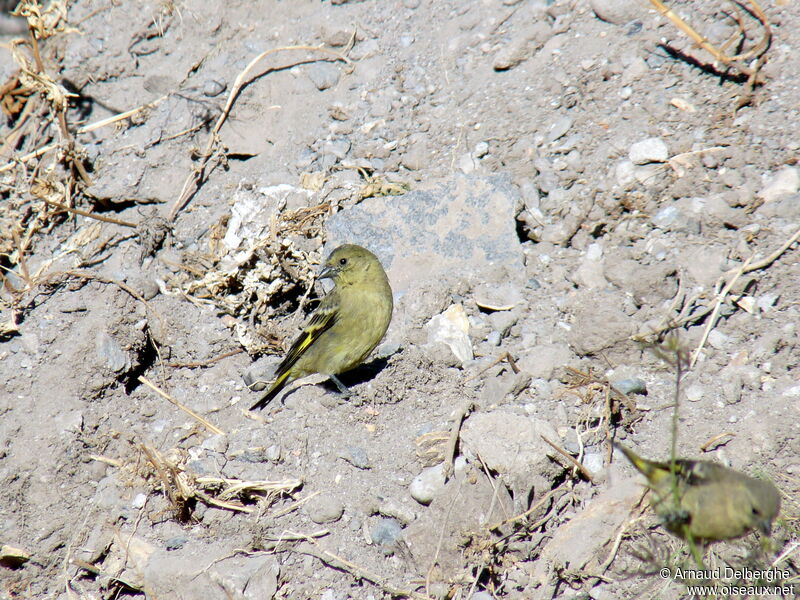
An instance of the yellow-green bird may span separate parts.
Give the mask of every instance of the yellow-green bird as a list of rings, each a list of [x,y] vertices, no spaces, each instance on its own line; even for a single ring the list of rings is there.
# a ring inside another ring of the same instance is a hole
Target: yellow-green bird
[[[392,291],[386,274],[378,259],[372,252],[358,245],[347,244],[337,247],[329,256],[318,279],[332,279],[335,286],[322,300],[307,325],[277,369],[276,378],[267,392],[251,409],[262,409],[291,381],[316,373],[328,375],[343,394],[348,395],[347,389],[336,376],[359,365],[381,341],[389,325],[393,309]]]
[[[711,461],[676,459],[674,478],[668,462],[657,462],[644,459],[620,444],[615,444],[646,478],[653,493],[651,504],[667,529],[677,536],[685,539],[688,533],[695,542],[704,543],[741,537],[757,526],[767,536],[780,508],[780,494],[771,482],[754,478]],[[677,482],[677,496],[672,482]]]

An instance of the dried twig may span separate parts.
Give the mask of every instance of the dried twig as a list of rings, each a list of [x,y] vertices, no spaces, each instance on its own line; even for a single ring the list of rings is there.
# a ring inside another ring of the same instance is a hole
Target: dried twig
[[[717,296],[715,301],[714,306],[700,341],[697,347],[692,354],[689,366],[689,370],[694,367],[705,344],[711,331],[716,324],[722,304],[733,286],[742,274],[744,274],[752,259],[752,255],[745,262],[736,272],[727,283]]]
[[[771,38],[771,30],[768,19],[761,8],[755,0],[748,0],[754,13],[764,28],[764,33],[761,40],[752,48],[744,53],[731,56],[720,51],[703,36],[681,18],[660,0],[649,0],[661,14],[669,19],[698,45],[711,54],[720,62],[727,64],[743,61],[759,56],[768,49]],[[748,74],[750,70],[743,66],[739,65],[739,69]]]
[[[315,540],[309,537],[304,539],[307,543],[286,550],[314,557],[333,568],[345,571],[357,579],[363,579],[379,587],[387,593],[395,597],[410,598],[417,600],[433,600],[428,596],[414,591],[395,587],[378,575],[356,564],[325,549]]]
[[[457,414],[455,419],[449,436],[444,467],[444,474],[445,480],[449,479],[452,474],[459,435],[462,423],[469,411],[473,408],[474,404],[473,400],[467,400]]]
[[[238,349],[223,353],[219,355],[204,361],[188,362],[184,362],[166,363],[166,366],[172,368],[201,368],[210,366],[222,360],[239,354],[245,351],[242,347]]]
[[[211,423],[206,419],[193,411],[184,405],[143,376],[139,376],[138,380],[183,411],[203,425],[209,430],[218,435],[226,435],[226,433]]]
[[[696,303],[704,295],[698,294],[691,297],[683,303],[683,308],[676,317],[668,319],[656,329],[644,335],[634,335],[630,339],[640,342],[646,342],[654,336],[659,336],[663,333],[703,319],[717,307],[716,303],[709,304],[708,306],[698,307]],[[724,285],[728,277],[740,277],[745,274],[768,267],[779,258],[796,243],[800,240],[800,229],[799,229],[777,249],[764,258],[756,261],[752,255],[746,264],[729,270],[719,279],[715,287],[719,289]],[[682,281],[678,292],[668,312],[672,311],[683,300]]]
[[[500,529],[505,526],[525,519],[540,508],[558,492],[559,492],[564,484],[562,483],[561,485],[549,491],[537,502],[527,510],[520,514],[486,526],[486,529],[491,531]]]
[[[230,114],[233,105],[253,68],[263,59],[272,54],[288,51],[305,51],[325,53],[340,61],[351,64],[351,60],[344,55],[320,46],[297,45],[276,48],[265,51],[255,57],[238,75],[235,80],[222,113],[217,120],[210,134],[205,148],[201,156],[199,165],[193,169],[184,182],[180,195],[169,213],[169,219],[173,220],[204,181],[206,174],[206,167],[218,144],[220,130]]]
[[[590,482],[594,484],[594,479],[590,471],[585,466],[580,463],[565,450],[548,439],[544,435],[540,435],[541,439],[549,445],[572,464],[575,468],[579,470],[584,477]]]
[[[465,381],[470,381],[478,377],[496,365],[504,361],[508,362],[509,365],[514,373],[518,374],[520,371],[516,364],[516,362],[509,352],[504,352],[491,363],[477,373],[467,378]]]
[[[706,452],[714,445],[722,439],[729,436],[732,438],[737,435],[733,432],[723,432],[712,437],[700,447],[700,451]],[[731,440],[726,440],[725,444],[726,443]]]
[[[660,0],[650,0],[659,12],[673,22],[675,26],[692,39],[695,43],[708,52],[718,61],[728,66],[733,66],[747,76],[746,89],[737,103],[736,110],[748,104],[751,100],[752,94],[757,82],[758,73],[766,60],[766,53],[770,46],[772,36],[768,18],[756,0],[747,0],[750,7],[749,11],[759,22],[763,30],[763,34],[760,40],[751,48],[745,52],[735,55],[729,55],[712,44]],[[736,18],[742,40],[747,39],[747,33],[739,10],[740,2],[736,0],[730,0],[737,14]],[[755,59],[751,66],[743,64],[751,59]]]
[[[139,226],[134,223],[97,214],[87,211],[67,206],[61,203],[39,196],[39,198],[47,204],[65,211],[69,212],[100,221],[115,224],[126,227],[135,228]]]
[[[140,112],[154,108],[164,100],[170,96],[168,95],[164,95],[159,98],[151,102],[135,108],[101,120],[82,127],[77,130],[79,134],[91,132],[103,127],[131,117]]]

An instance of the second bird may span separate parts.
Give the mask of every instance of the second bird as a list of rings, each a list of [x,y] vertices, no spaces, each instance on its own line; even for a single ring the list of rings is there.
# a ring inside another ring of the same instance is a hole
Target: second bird
[[[347,244],[338,247],[329,255],[318,279],[332,279],[335,286],[322,300],[307,325],[277,369],[276,378],[268,391],[251,409],[262,409],[292,381],[316,373],[328,375],[344,394],[348,391],[336,376],[361,364],[382,339],[390,323],[393,309],[392,291],[386,274],[378,259],[372,252],[358,245]]]
[[[674,476],[669,463],[652,461],[643,458],[624,446],[615,443],[637,470],[645,476],[653,493],[652,506],[663,521],[664,526],[675,535],[685,539],[689,534],[695,542],[702,543],[732,539],[742,536],[756,528],[769,535],[772,521],[777,517],[780,506],[780,495],[774,485],[767,481],[754,478],[712,461],[677,459],[675,464]]]

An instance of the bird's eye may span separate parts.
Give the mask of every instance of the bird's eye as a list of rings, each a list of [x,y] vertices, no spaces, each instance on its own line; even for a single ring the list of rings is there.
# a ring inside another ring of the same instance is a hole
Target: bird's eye
[[[347,258],[342,258],[339,260],[339,264],[342,265],[346,265],[347,263]]]

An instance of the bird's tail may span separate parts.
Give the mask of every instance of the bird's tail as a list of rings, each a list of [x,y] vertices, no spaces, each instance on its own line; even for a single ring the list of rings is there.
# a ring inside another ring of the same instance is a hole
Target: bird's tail
[[[261,397],[250,409],[251,410],[262,409],[273,399],[279,394],[288,382],[289,375],[290,375],[289,371],[286,371],[277,378],[273,383],[266,394]]]
[[[643,474],[648,480],[652,482],[658,479],[659,474],[664,471],[664,465],[659,463],[642,458],[634,452],[621,444],[614,442],[614,446],[621,451],[637,470]],[[667,472],[669,472],[669,468],[667,465]]]

